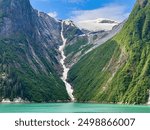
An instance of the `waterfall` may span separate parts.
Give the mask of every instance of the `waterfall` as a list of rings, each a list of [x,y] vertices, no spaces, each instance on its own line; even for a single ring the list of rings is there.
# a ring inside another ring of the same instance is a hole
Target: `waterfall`
[[[73,89],[71,85],[67,82],[67,78],[69,70],[70,69],[66,67],[65,62],[66,57],[64,53],[64,49],[66,44],[67,38],[66,40],[63,34],[64,30],[63,23],[64,25],[64,21],[62,21],[61,26],[61,36],[63,43],[59,48],[59,50],[61,53],[62,59],[61,57],[60,62],[63,68],[63,73],[61,79],[64,81],[66,88],[67,91],[69,96],[70,96],[71,100],[74,101],[75,99],[73,95]]]

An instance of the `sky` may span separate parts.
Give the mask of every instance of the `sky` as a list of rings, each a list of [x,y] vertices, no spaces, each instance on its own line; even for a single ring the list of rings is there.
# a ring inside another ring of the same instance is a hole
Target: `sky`
[[[115,20],[119,22],[120,22],[127,18],[129,15],[131,11],[134,6],[136,0],[30,0],[32,7],[40,11],[47,13],[51,16],[57,19],[70,19],[74,21],[92,20],[94,19],[101,18],[105,18]]]

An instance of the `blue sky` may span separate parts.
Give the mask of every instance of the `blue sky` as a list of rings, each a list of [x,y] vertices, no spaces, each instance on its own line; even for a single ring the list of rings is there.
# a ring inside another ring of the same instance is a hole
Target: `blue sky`
[[[128,16],[132,9],[135,3],[135,0],[30,0],[32,5],[34,8],[39,10],[50,14],[50,15],[59,19],[71,19],[75,21],[86,20],[100,18],[105,18],[112,19],[117,21],[121,21],[128,17]]]

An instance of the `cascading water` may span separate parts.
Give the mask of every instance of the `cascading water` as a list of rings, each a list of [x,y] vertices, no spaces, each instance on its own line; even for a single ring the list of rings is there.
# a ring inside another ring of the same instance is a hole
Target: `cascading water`
[[[73,102],[75,99],[73,95],[73,89],[71,85],[67,82],[67,79],[69,68],[66,67],[65,62],[66,57],[64,53],[64,49],[66,44],[67,39],[65,39],[63,34],[64,30],[63,23],[64,25],[64,21],[62,21],[61,26],[61,37],[63,41],[63,44],[59,47],[59,51],[61,52],[62,59],[61,57],[60,63],[62,64],[63,68],[63,73],[61,78],[64,82],[66,86],[66,91],[67,89],[68,94]]]

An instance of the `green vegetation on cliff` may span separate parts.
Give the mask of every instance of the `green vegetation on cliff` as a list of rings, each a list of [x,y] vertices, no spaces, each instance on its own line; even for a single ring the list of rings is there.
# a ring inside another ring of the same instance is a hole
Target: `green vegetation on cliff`
[[[104,103],[115,103],[122,102],[120,103],[141,104],[145,104],[148,100],[150,85],[150,0],[138,0],[128,20],[119,34],[118,34],[113,38],[107,42],[83,57],[79,62],[72,67],[69,73],[69,82],[73,84],[74,89],[74,93],[77,100],[82,102],[89,101],[94,101]]]
[[[40,61],[42,62],[41,65],[43,64],[43,71],[39,64],[37,64],[37,59],[33,58],[32,55],[31,51],[25,39],[18,39],[14,38],[16,39],[6,39],[0,40],[0,96],[0,100],[2,100],[2,98],[9,98],[12,102],[14,98],[20,97],[25,100],[37,102],[47,102],[60,100],[62,101],[69,100],[68,94],[67,94],[64,83],[62,81],[56,73],[51,65],[40,55],[41,51],[41,50],[37,48],[36,50]]]

